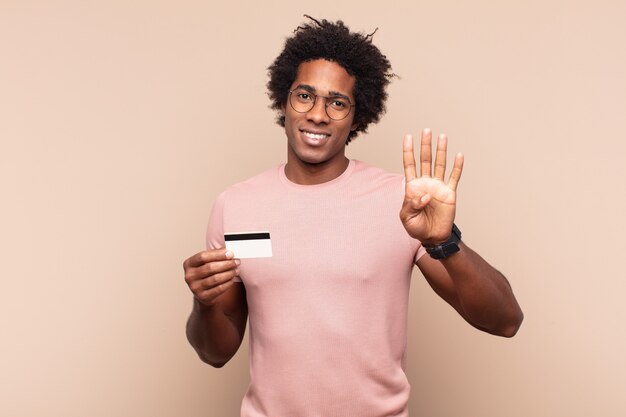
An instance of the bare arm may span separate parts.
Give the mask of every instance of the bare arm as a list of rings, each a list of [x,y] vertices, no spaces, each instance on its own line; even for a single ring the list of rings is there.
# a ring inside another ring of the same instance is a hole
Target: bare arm
[[[193,308],[187,323],[187,338],[203,361],[215,367],[221,367],[233,357],[242,342],[245,331],[248,310],[244,284],[232,280],[238,273],[238,260],[232,259],[232,254],[223,249],[215,249],[201,252],[191,257],[184,262],[185,280],[194,295]]]
[[[460,243],[460,251],[440,261],[433,259],[428,255],[424,255],[418,260],[417,265],[434,291],[447,302],[467,321],[475,327],[483,331],[496,335],[507,337],[511,337],[515,335],[519,328],[523,319],[523,313],[512,291],[511,287],[505,277],[465,244]]]
[[[510,337],[517,332],[523,318],[522,312],[505,277],[465,244],[461,243],[459,251],[441,260],[436,260],[427,255],[421,257],[418,261],[418,266],[433,289],[452,306],[471,324],[480,329],[493,334]],[[440,135],[437,141],[436,155],[433,170],[431,145],[432,135],[429,129],[422,131],[420,147],[420,172],[418,177],[413,147],[413,137],[406,135],[403,145],[403,157],[406,183],[404,201],[399,215],[409,235],[425,244],[437,244],[445,241],[450,235],[456,212],[456,191],[464,165],[464,158],[462,154],[457,154],[447,184],[444,180],[446,168],[447,139],[446,135]]]

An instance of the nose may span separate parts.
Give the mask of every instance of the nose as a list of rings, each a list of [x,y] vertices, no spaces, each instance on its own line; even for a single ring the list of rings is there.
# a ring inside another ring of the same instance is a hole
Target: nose
[[[330,119],[326,111],[326,105],[325,98],[318,96],[315,101],[314,106],[306,113],[307,119],[317,124],[324,123],[329,123]]]

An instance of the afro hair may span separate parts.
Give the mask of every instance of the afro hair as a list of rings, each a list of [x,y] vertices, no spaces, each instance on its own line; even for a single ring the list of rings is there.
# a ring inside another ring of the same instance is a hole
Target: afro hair
[[[354,123],[358,124],[357,129],[349,134],[345,144],[349,143],[359,132],[367,133],[368,124],[378,122],[385,111],[385,103],[387,96],[386,88],[394,74],[390,72],[391,66],[388,60],[372,42],[372,37],[376,31],[368,35],[351,32],[342,21],[332,22],[324,19],[320,21],[305,15],[311,22],[297,27],[294,31],[294,35],[287,39],[283,50],[268,69],[270,79],[267,84],[268,94],[271,101],[271,108],[280,111],[276,122],[281,126],[285,126],[285,117],[281,110],[287,102],[290,87],[297,75],[299,65],[304,62],[323,59],[339,64],[356,80],[353,93],[356,103]]]

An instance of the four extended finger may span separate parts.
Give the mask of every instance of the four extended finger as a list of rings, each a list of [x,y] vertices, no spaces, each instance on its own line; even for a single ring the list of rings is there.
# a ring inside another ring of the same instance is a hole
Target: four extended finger
[[[448,186],[454,191],[456,191],[457,186],[461,177],[464,161],[464,157],[462,153],[458,153],[455,158],[453,168],[449,179]]]
[[[434,177],[443,181],[445,176],[447,151],[447,138],[445,134],[440,134],[437,141],[437,147],[435,160]]]
[[[407,183],[412,180],[416,178],[416,164],[414,155],[413,144],[413,139],[412,135],[408,134],[404,136],[403,145],[403,161],[405,174],[405,178]]]
[[[425,177],[430,177],[431,175],[432,150],[431,148],[432,134],[430,129],[423,129],[421,136],[420,163],[420,176]]]

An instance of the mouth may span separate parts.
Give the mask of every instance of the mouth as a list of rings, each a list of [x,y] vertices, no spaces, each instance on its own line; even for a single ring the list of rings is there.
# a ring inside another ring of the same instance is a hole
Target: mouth
[[[305,142],[311,146],[319,146],[326,142],[330,135],[326,133],[317,131],[312,131],[303,129],[299,129],[305,141]]]
[[[331,135],[327,134],[329,133],[309,131],[311,130],[300,129],[300,130],[307,138],[317,140],[321,140],[325,139]]]

